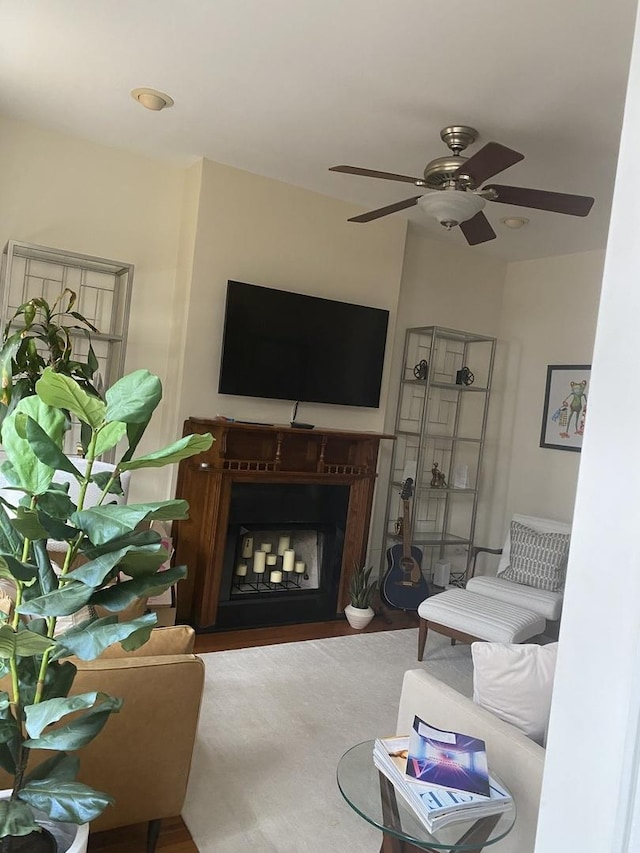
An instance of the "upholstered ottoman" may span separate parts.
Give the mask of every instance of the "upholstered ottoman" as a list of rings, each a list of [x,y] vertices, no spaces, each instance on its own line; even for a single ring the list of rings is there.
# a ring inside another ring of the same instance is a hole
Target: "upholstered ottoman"
[[[425,599],[418,607],[418,614],[420,618],[418,650],[418,660],[422,660],[429,628],[446,636],[469,643],[479,640],[507,643],[521,643],[534,636],[543,633],[547,622],[542,616],[519,606],[485,596],[463,589],[451,589]]]

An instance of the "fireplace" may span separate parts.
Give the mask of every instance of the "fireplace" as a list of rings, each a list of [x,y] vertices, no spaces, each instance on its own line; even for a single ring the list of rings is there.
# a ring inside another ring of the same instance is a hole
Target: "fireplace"
[[[343,485],[242,483],[233,483],[231,493],[221,586],[216,623],[218,628],[257,627],[267,625],[329,620],[336,614],[349,495],[349,488]]]
[[[300,430],[286,426],[251,424],[191,418],[184,423],[184,434],[213,432],[215,440],[210,450],[180,463],[175,495],[190,502],[189,519],[174,524],[175,562],[188,566],[188,577],[178,585],[177,618],[200,631],[330,620],[341,614],[348,601],[348,586],[354,566],[365,561],[380,439],[394,436],[327,429]]]

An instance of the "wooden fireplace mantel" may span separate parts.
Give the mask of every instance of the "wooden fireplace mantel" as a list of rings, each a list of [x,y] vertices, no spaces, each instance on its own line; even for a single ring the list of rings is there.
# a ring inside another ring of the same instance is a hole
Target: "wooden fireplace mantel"
[[[176,563],[188,565],[188,577],[178,585],[177,618],[198,628],[215,627],[217,613],[232,484],[236,482],[328,484],[349,486],[349,496],[343,554],[338,597],[338,613],[348,604],[347,591],[353,567],[365,561],[374,491],[379,444],[382,439],[395,439],[392,435],[321,428],[299,429],[284,425],[253,424],[191,417],[185,422],[183,434],[211,432],[216,440],[209,450],[179,463],[176,497],[187,500],[190,506],[189,519],[174,524]]]

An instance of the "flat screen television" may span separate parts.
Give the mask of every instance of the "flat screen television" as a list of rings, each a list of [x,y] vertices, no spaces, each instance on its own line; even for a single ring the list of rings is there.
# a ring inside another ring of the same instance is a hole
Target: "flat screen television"
[[[385,310],[316,297],[230,280],[227,286],[225,322],[218,391],[225,394],[378,408],[379,403],[389,312]]]

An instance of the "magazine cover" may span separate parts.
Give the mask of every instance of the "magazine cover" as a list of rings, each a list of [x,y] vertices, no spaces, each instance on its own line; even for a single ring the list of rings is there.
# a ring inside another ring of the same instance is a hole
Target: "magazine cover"
[[[467,735],[441,730],[429,725],[416,716],[410,734],[406,770],[408,776],[418,781],[444,787],[448,789],[489,797],[490,793],[488,765],[484,741]]]

